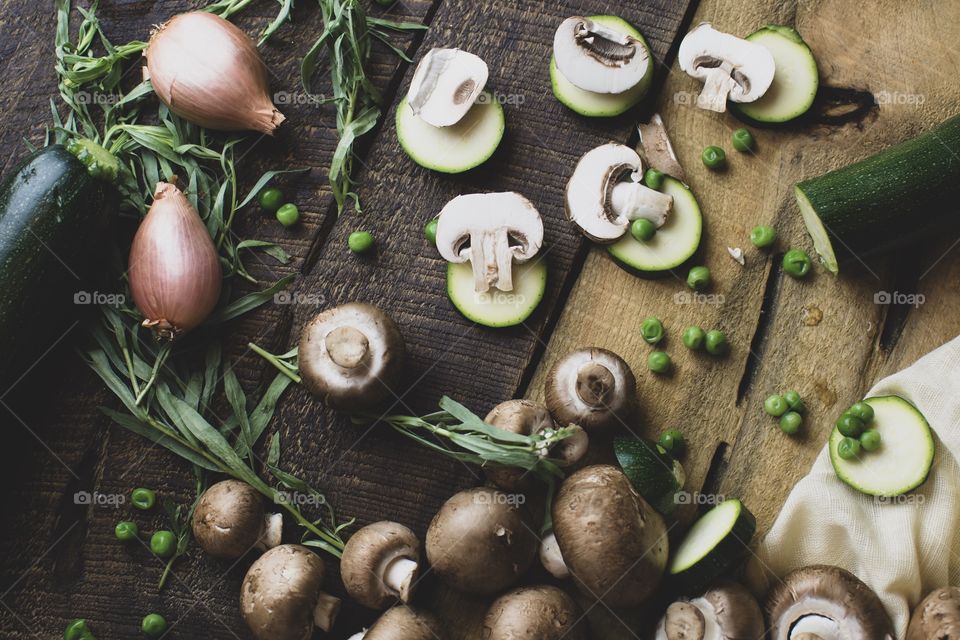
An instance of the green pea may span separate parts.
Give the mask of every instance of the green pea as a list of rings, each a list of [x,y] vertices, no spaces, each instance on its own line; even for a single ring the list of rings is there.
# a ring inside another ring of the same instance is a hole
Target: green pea
[[[864,430],[865,425],[862,419],[855,415],[849,413],[845,413],[836,421],[836,426],[840,433],[845,436],[851,438],[858,438]]]
[[[64,640],[82,640],[88,637],[92,637],[92,633],[87,624],[86,619],[75,619],[68,623],[68,624],[65,628],[63,636]]]
[[[755,147],[755,141],[750,131],[745,128],[737,128],[732,135],[732,144],[735,149],[740,152],[751,152]]]
[[[771,246],[776,241],[777,235],[776,231],[772,226],[766,225],[760,225],[755,227],[751,230],[750,237],[751,243],[758,248],[765,248]]]
[[[703,347],[705,338],[705,333],[699,326],[690,326],[685,329],[682,339],[683,344],[689,349],[694,350],[698,350]]]
[[[794,411],[788,411],[781,416],[779,424],[781,430],[788,435],[793,435],[797,433],[802,425],[803,419],[801,415]]]
[[[704,164],[708,169],[718,171],[724,169],[726,166],[726,156],[724,150],[717,146],[708,146],[703,151],[701,157]]]
[[[811,259],[804,251],[796,249],[791,249],[785,253],[782,264],[784,271],[789,275],[795,278],[803,278],[810,272],[812,265]]]
[[[276,212],[276,219],[285,227],[289,227],[297,223],[299,219],[299,211],[296,205],[288,203],[281,206]]]
[[[630,230],[632,236],[639,242],[646,242],[653,238],[656,233],[656,226],[649,220],[645,218],[638,218],[631,223]]]
[[[859,439],[861,445],[864,450],[868,452],[876,451],[881,445],[881,437],[879,431],[875,429],[866,429],[861,435]]]
[[[874,418],[874,409],[867,403],[862,401],[856,403],[849,408],[846,413],[854,415],[858,417],[866,424],[870,423]]]
[[[160,558],[165,559],[172,557],[176,551],[177,543],[175,535],[173,532],[166,530],[160,530],[153,534],[150,541],[150,548],[153,553]]]
[[[664,328],[662,323],[657,317],[648,317],[643,320],[640,328],[643,339],[649,344],[654,345],[660,342],[664,337]]]
[[[261,207],[268,211],[277,211],[283,203],[283,194],[281,190],[277,188],[267,188],[260,192],[259,196],[259,200]]]
[[[115,529],[115,535],[118,540],[123,541],[128,541],[136,539],[139,533],[137,523],[130,521],[121,521],[116,524]]]
[[[135,488],[131,494],[131,501],[134,507],[141,510],[149,510],[156,504],[156,495],[154,491],[146,488]]]
[[[648,357],[648,368],[653,372],[659,374],[666,374],[670,369],[672,364],[669,355],[661,351],[653,351]]]
[[[664,173],[654,168],[649,168],[644,172],[643,181],[644,185],[651,189],[658,190],[662,187],[664,179]]]
[[[788,403],[782,396],[774,394],[767,397],[764,402],[764,411],[769,415],[775,417],[779,417],[783,415],[788,411],[789,407]]]
[[[794,390],[789,390],[782,395],[784,399],[791,410],[799,413],[803,413],[806,407],[799,393]]]
[[[423,230],[424,236],[431,244],[436,244],[436,239],[438,223],[438,220],[435,218],[427,222]]]
[[[675,457],[681,454],[685,447],[685,441],[681,432],[675,429],[671,429],[661,434],[658,441],[659,446],[671,454]]]
[[[147,637],[154,638],[159,638],[167,629],[168,625],[164,617],[156,613],[151,613],[144,617],[142,621],[141,628],[143,632]]]
[[[348,244],[349,248],[353,253],[360,254],[366,253],[372,249],[374,245],[374,238],[372,234],[366,231],[355,231],[350,234],[348,238]]]
[[[706,350],[709,354],[719,356],[726,354],[730,348],[726,337],[724,333],[715,329],[707,331],[705,338],[705,342]]]
[[[695,266],[690,269],[686,280],[688,287],[694,290],[701,290],[709,286],[711,279],[711,275],[709,269],[704,266]]]
[[[856,458],[860,454],[861,448],[861,444],[859,440],[851,437],[844,437],[838,444],[837,452],[842,459],[848,460]]]

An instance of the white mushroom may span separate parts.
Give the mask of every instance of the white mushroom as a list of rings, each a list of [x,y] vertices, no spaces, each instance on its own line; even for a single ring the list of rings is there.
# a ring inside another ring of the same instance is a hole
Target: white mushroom
[[[512,273],[513,262],[526,262],[535,256],[541,247],[543,238],[543,224],[540,214],[530,201],[515,192],[460,195],[450,201],[439,214],[436,239],[438,249],[443,258],[452,263],[472,262],[476,292],[487,292],[491,286],[506,292],[513,290]]]
[[[556,31],[554,41],[554,56],[557,67],[564,77],[581,89],[598,93],[613,94],[623,93],[640,83],[650,68],[651,62],[646,47],[634,37],[580,16],[575,16],[565,20]]]
[[[485,86],[489,75],[487,64],[478,56],[459,49],[433,48],[425,55],[416,68],[407,96],[408,104],[413,113],[429,124],[438,127],[450,126],[460,121],[473,105]]]
[[[704,85],[696,103],[699,107],[718,112],[725,112],[727,99],[740,103],[753,102],[763,96],[772,83],[775,71],[773,55],[763,46],[714,29],[709,23],[701,23],[684,37],[679,49],[678,58],[681,69],[693,77],[703,81]]]
[[[647,187],[640,182],[643,170],[642,162],[636,151],[625,145],[614,143],[607,143],[587,152],[579,161],[567,185],[566,194],[566,217],[576,224],[587,237],[599,242],[611,242],[620,238],[627,230],[632,220],[646,218],[659,228],[665,223],[673,203],[673,197]]]

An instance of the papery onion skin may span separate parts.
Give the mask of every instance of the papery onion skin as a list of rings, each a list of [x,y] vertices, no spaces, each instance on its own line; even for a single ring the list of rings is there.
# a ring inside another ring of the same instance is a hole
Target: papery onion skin
[[[143,55],[147,59],[143,77],[150,80],[158,97],[174,113],[193,123],[206,128],[226,131],[253,130],[272,135],[285,118],[274,105],[270,97],[266,67],[254,42],[240,29],[225,19],[207,12],[190,12],[173,17],[154,32]]]
[[[222,275],[218,254],[207,229],[196,210],[185,196],[173,183],[159,182],[156,188],[153,203],[137,231],[131,245],[128,276],[134,303],[145,319],[142,325],[155,330],[160,338],[171,340],[201,324],[215,308],[220,294]]]

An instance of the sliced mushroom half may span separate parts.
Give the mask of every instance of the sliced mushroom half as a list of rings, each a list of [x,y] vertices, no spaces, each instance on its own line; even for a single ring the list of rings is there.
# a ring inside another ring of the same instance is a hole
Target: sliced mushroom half
[[[344,586],[351,597],[364,606],[375,609],[383,609],[398,600],[403,603],[408,603],[413,595],[419,573],[420,543],[415,534],[407,527],[396,522],[382,521],[365,526],[352,535],[346,543],[341,560],[341,576]]]
[[[622,144],[607,143],[589,151],[580,159],[567,185],[566,192],[566,214],[568,219],[578,226],[584,235],[598,242],[613,242],[625,234],[633,220],[646,217],[658,228],[663,226],[672,207],[673,197],[647,187],[641,183],[643,167],[640,157],[634,149]]]
[[[906,640],[960,640],[960,588],[947,586],[934,590],[923,599],[913,612],[907,631]]]
[[[718,31],[705,21],[690,31],[681,42],[678,55],[678,61],[682,70],[693,77],[703,81],[703,87],[697,101],[698,107],[717,112],[725,112],[727,99],[740,103],[754,102],[765,94],[772,82],[776,71],[773,55],[764,46]]]
[[[625,92],[638,84],[649,70],[651,63],[646,47],[638,40],[632,36],[580,16],[575,16],[564,20],[556,31],[554,39],[554,55],[557,67],[566,79],[583,90],[607,94],[617,94]]]
[[[655,640],[758,640],[763,638],[765,629],[763,614],[757,601],[745,588],[735,582],[722,582],[698,598],[678,601],[671,604],[658,625]]]
[[[528,261],[538,253],[543,241],[543,223],[539,212],[529,200],[515,192],[460,195],[449,202],[439,214],[436,241],[441,256],[449,262],[458,263],[470,262],[473,269],[476,292],[483,293],[494,287],[505,292],[513,291],[512,270],[514,262],[520,263]]]
[[[443,48],[433,48],[425,55],[416,68],[407,97],[408,104],[413,113],[429,124],[438,127],[451,126],[460,121],[471,108],[484,88],[488,79],[488,66],[482,59],[475,55],[459,49]]]

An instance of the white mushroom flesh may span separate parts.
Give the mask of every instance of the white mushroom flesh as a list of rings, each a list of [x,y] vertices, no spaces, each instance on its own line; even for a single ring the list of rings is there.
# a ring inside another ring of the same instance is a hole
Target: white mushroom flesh
[[[626,219],[613,213],[609,200],[611,191],[624,175],[642,172],[642,162],[636,151],[625,145],[614,143],[607,143],[589,151],[581,157],[566,187],[566,217],[578,226],[587,237],[599,242],[611,242],[620,238],[626,231],[629,223]]]
[[[270,549],[279,545],[282,537],[283,519],[280,513],[265,515],[264,530],[257,547],[263,550]]]
[[[581,89],[597,93],[610,94],[623,93],[640,83],[649,69],[651,63],[646,47],[633,36],[594,22],[587,18],[576,16],[566,19],[557,29],[554,39],[554,56],[557,67],[564,77]]]
[[[552,532],[542,538],[539,549],[539,555],[541,563],[546,570],[553,576],[558,579],[565,579],[570,577],[570,571],[565,562],[562,556],[555,534]]]
[[[818,615],[808,615],[799,619],[791,628],[789,637],[793,639],[804,633],[812,634],[819,637],[823,640],[845,640],[848,638],[860,637],[841,633],[840,625],[836,621],[826,617]]]
[[[673,200],[672,196],[659,192],[631,179],[616,184],[611,191],[610,200],[610,205],[618,220],[632,221],[641,218],[645,218],[651,222],[658,228],[663,226],[672,207]]]
[[[361,640],[365,637],[366,633],[365,631],[361,631],[349,637],[348,640]]]
[[[407,97],[408,104],[413,113],[432,126],[443,127],[454,125],[462,119],[474,104],[485,86],[489,75],[487,64],[476,55],[457,49],[434,48],[427,53],[418,65],[413,77]]]
[[[400,597],[401,601],[405,603],[408,602],[412,584],[415,580],[418,573],[419,567],[417,562],[406,557],[400,556],[396,556],[388,561],[383,573],[385,586]]]

